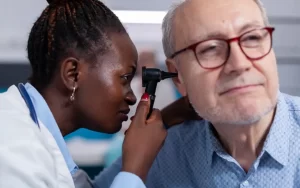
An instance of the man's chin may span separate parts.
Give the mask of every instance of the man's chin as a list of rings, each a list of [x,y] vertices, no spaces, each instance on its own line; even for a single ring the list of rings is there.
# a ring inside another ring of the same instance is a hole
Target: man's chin
[[[221,118],[223,119],[223,123],[240,126],[250,126],[255,124],[258,122],[275,108],[271,107],[273,106],[265,106],[265,108],[260,107],[262,106],[258,106],[254,107],[252,106],[247,109],[247,108],[232,109],[227,112],[232,112],[229,114],[227,114],[227,118],[225,117]]]
[[[264,104],[264,107],[261,105],[253,103],[252,104],[240,103],[241,104],[236,103],[235,105],[228,105],[227,107],[213,108],[215,109],[209,111],[204,118],[210,121],[211,123],[216,124],[238,125],[243,126],[252,125],[258,122],[259,121],[270,112],[275,108],[270,104]]]

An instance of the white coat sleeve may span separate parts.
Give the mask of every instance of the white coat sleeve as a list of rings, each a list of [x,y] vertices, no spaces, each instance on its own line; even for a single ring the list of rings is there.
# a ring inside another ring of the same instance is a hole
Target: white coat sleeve
[[[7,125],[6,130],[1,130],[0,136],[2,136],[0,139],[0,187],[7,188],[53,188],[57,187],[56,175],[54,167],[55,167],[53,159],[51,155],[32,131],[22,129],[18,131],[14,130],[15,131],[9,130],[9,125]],[[23,130],[25,132],[19,133],[15,133]]]

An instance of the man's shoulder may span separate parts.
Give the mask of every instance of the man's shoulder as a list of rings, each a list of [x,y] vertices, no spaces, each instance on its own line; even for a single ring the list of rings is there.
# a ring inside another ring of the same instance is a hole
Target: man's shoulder
[[[285,101],[288,106],[289,110],[293,110],[300,111],[300,97],[296,96],[293,96],[285,93],[281,93],[281,94],[283,97]]]
[[[292,126],[290,127],[293,131],[293,135],[297,135],[295,137],[291,137],[291,139],[297,140],[300,141],[298,136],[300,133],[300,97],[289,95],[290,94],[281,93],[280,100],[284,103],[284,107],[280,109],[280,114],[277,114],[281,116],[288,119],[284,119]]]
[[[179,185],[183,183],[181,181],[189,180],[191,176],[191,169],[187,168],[192,164],[196,163],[201,166],[204,161],[205,155],[205,144],[207,123],[203,120],[195,120],[193,121],[186,121],[169,129],[167,137],[162,148],[156,158],[148,175],[147,181],[146,183],[147,187],[160,187],[161,184],[168,184],[172,183],[174,186],[174,183]]]
[[[287,106],[287,109],[290,117],[288,118],[295,120],[300,126],[300,97],[296,96],[293,96],[288,94],[282,93],[282,96]]]
[[[185,137],[188,135],[195,134],[196,132],[198,133],[204,131],[206,125],[206,121],[204,120],[187,120],[189,121],[184,121],[183,123],[176,125],[175,125],[168,129],[168,136],[167,138],[179,137],[183,136]]]
[[[205,120],[190,120],[174,126],[168,129],[168,134],[163,147],[162,151],[169,153],[171,152],[178,153],[183,149],[187,146],[185,145],[194,144],[200,145],[202,144],[198,142],[204,141],[205,135],[205,127],[207,126]]]

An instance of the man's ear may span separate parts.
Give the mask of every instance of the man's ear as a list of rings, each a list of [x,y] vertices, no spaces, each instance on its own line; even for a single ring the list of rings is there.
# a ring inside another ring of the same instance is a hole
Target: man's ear
[[[167,60],[166,58],[166,65],[168,69],[169,72],[174,72],[178,73],[178,77],[172,78],[173,81],[178,90],[182,96],[186,96],[187,94],[184,84],[181,74],[178,72],[175,60],[173,59],[168,58]]]
[[[78,85],[78,80],[79,82],[81,75],[82,77],[82,65],[79,61],[78,59],[71,57],[69,58],[64,59],[61,65],[61,73],[60,71],[62,81],[66,88],[70,89],[68,90],[73,90],[74,87],[77,87],[74,89],[77,89]]]

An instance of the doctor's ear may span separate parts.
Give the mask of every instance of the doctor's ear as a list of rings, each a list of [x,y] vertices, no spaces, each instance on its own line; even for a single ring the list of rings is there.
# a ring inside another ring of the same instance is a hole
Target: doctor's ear
[[[181,75],[180,72],[178,72],[175,60],[173,59],[168,58],[167,60],[166,58],[166,65],[168,69],[169,72],[174,72],[178,73],[178,77],[172,78],[173,81],[178,90],[182,96],[186,96],[187,95],[183,80]]]
[[[68,89],[73,91],[75,86],[75,89],[77,89],[78,85],[78,83],[82,74],[82,63],[80,63],[78,59],[74,58],[68,58],[64,60],[61,65],[61,72],[60,72],[63,83]]]

